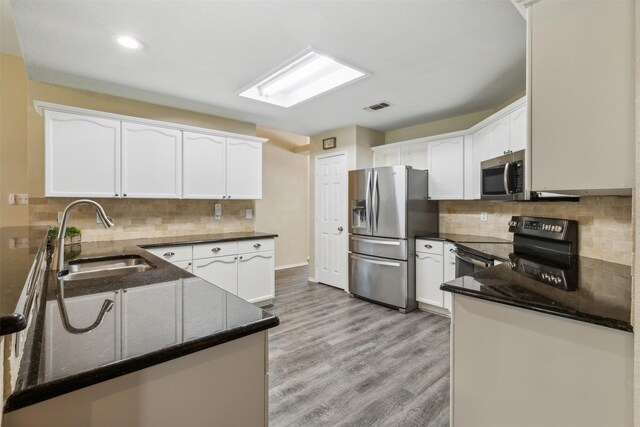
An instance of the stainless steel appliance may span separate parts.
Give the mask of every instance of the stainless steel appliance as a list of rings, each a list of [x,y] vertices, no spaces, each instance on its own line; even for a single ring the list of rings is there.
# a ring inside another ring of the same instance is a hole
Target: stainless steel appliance
[[[492,200],[524,200],[529,198],[525,190],[525,150],[520,150],[481,162],[481,198]]]
[[[513,216],[509,224],[509,231],[514,233],[513,243],[515,252],[509,256],[509,265],[515,271],[546,284],[568,291],[573,291],[577,289],[578,277],[578,259],[577,255],[578,241],[578,223],[572,220],[519,216]]]
[[[428,172],[405,166],[391,166],[349,171],[350,234],[349,239],[349,290],[350,294],[375,302],[397,308],[404,313],[418,308],[415,296],[415,236],[438,232],[438,202],[428,200]]]
[[[455,257],[455,276],[456,278],[472,274],[482,270],[494,266],[494,260],[487,256],[482,256],[478,253],[467,250],[460,246],[457,246],[453,253]]]

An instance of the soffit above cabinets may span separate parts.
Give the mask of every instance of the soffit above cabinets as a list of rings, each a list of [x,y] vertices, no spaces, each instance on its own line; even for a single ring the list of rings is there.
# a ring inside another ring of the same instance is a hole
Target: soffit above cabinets
[[[307,135],[355,124],[383,131],[495,107],[525,89],[525,21],[509,0],[452,2],[443,0],[402,2],[394,1],[343,2],[325,1],[286,2],[269,0],[228,2],[210,1],[143,2],[139,1],[33,1],[11,1],[18,36],[30,79],[151,102],[255,123],[261,126]],[[288,109],[243,98],[237,95],[249,84],[303,50],[313,48],[370,73],[368,77]],[[125,33],[141,41],[143,49],[127,50],[114,43],[114,36]],[[382,100],[389,102],[394,107],[371,114],[361,108]]]

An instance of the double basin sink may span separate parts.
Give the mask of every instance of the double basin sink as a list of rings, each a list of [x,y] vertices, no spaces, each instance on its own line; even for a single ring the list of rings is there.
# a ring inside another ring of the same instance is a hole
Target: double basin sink
[[[118,276],[147,271],[157,267],[139,255],[131,254],[93,258],[88,258],[75,260],[68,262],[68,270],[63,271],[59,275],[58,279],[65,282],[70,281],[83,280]]]

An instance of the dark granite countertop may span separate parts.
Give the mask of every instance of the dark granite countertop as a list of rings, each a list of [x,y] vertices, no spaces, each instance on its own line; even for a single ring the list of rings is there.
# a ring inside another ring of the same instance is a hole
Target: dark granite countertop
[[[277,326],[280,319],[258,307],[145,251],[143,247],[277,237],[273,234],[252,232],[215,235],[187,236],[156,239],[138,239],[118,241],[83,243],[67,250],[79,251],[77,258],[127,254],[142,256],[155,266],[150,270],[117,277],[60,282],[55,271],[47,270],[40,307],[25,332],[32,338],[21,360],[16,382],[4,405],[5,413],[72,391]],[[105,312],[99,326],[87,333],[76,333],[81,329],[93,324],[98,318],[102,307],[108,300],[113,302],[112,308]]]
[[[510,261],[470,275],[458,278],[441,285],[441,289],[453,293],[509,305],[630,332],[634,331],[631,324],[631,267],[585,257],[576,257],[577,289],[572,291],[563,290],[526,276],[512,269]]]

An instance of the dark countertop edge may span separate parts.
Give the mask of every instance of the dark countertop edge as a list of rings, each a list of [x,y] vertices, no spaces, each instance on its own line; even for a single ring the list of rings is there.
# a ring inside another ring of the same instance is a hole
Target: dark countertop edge
[[[580,312],[575,313],[565,310],[560,307],[553,309],[547,305],[541,305],[533,303],[526,303],[497,296],[480,293],[443,283],[440,288],[441,290],[461,295],[479,299],[491,301],[497,303],[535,311],[547,314],[566,318],[582,322],[593,324],[609,328],[633,333],[633,327],[630,322],[623,321]]]
[[[223,332],[215,333],[210,336],[182,343],[129,359],[103,366],[91,371],[80,373],[54,380],[45,384],[33,386],[23,392],[15,392],[9,396],[4,405],[3,413],[7,413],[74,391],[112,379],[209,348],[278,326],[280,322],[278,316],[271,316],[249,324]]]
[[[472,236],[481,239],[485,238],[488,240],[479,240],[469,241],[464,238],[461,240],[452,238],[453,233],[442,233],[442,235],[416,235],[414,239],[444,241],[453,243],[457,244],[472,243],[481,243],[504,244],[512,244],[512,241],[504,239],[491,236]],[[488,239],[494,239],[492,241]],[[461,237],[465,235],[460,235]]]
[[[138,246],[141,248],[148,248],[170,246],[182,246],[205,243],[210,243],[231,241],[254,240],[279,237],[278,234],[270,233],[265,233],[263,234],[257,234],[245,236],[235,236],[215,238],[207,238],[189,239],[190,236],[176,236],[174,242],[173,240],[160,243],[152,243],[146,244],[142,242]],[[168,241],[173,238],[167,237]],[[145,240],[143,239],[135,239],[138,240]]]
[[[24,315],[19,313],[13,313],[9,314],[0,316],[0,336],[11,334],[23,330],[27,327],[27,321]]]

